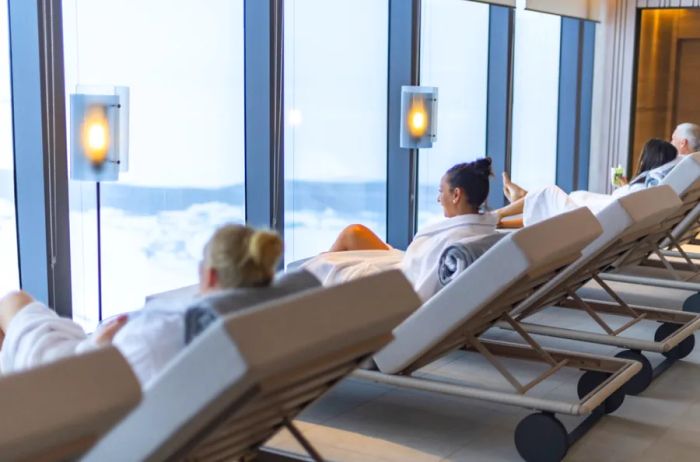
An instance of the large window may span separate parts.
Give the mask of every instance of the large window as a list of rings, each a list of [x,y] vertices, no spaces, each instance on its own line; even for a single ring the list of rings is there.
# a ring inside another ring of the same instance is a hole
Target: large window
[[[555,183],[556,175],[560,51],[561,17],[524,10],[517,10],[515,18],[515,43],[513,95],[513,134],[511,171],[513,180],[527,189]]]
[[[440,180],[445,171],[454,164],[471,161],[485,155],[488,73],[489,5],[461,0],[425,0],[422,7],[421,48],[421,85],[438,87],[439,94],[438,113],[438,139],[433,148],[420,150],[419,167],[418,227],[442,218],[442,211],[436,199]]]
[[[99,305],[105,317],[142,306],[146,295],[196,283],[197,267],[205,241],[220,223],[244,221],[244,115],[243,0],[170,1],[166,0],[63,0],[65,62],[67,95],[79,89],[118,85],[128,86],[130,91],[129,166],[117,182],[102,183],[98,189],[94,183],[71,181],[71,230],[74,318],[89,324],[97,320]]]
[[[14,188],[12,120],[10,73],[8,16],[7,1],[0,2],[0,297],[10,290],[17,289],[19,285],[15,215]]]
[[[386,124],[388,37],[388,0],[285,0],[285,7],[285,248],[285,260],[289,262],[327,250],[342,227],[354,222],[363,222],[384,239],[386,226]]]

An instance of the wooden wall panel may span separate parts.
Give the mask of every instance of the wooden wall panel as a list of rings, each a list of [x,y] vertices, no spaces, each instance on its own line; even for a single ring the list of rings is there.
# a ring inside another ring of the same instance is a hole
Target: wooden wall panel
[[[690,9],[656,9],[642,11],[638,61],[636,104],[634,108],[634,133],[632,153],[632,164],[636,165],[643,144],[650,138],[670,139],[670,135],[677,124],[686,121],[700,123],[700,79],[700,10]]]
[[[677,45],[678,49],[678,61],[681,65],[677,67],[677,85],[674,97],[674,123],[680,123],[685,121],[700,122],[700,38],[687,38],[679,40]]]

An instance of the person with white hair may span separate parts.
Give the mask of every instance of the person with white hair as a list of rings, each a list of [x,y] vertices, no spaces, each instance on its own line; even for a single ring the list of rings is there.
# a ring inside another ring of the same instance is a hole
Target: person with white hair
[[[678,125],[674,131],[671,138],[671,143],[678,149],[679,157],[691,154],[696,152],[700,152],[700,125],[693,123],[686,122]]]

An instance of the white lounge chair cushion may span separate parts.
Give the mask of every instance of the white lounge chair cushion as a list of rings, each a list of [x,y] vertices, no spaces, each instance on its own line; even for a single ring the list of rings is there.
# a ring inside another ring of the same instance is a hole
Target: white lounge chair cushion
[[[685,156],[676,166],[664,179],[660,184],[671,186],[678,195],[682,196],[698,182],[700,182],[700,152]]]
[[[604,233],[584,249],[582,258],[568,269],[577,269],[610,244],[621,237],[623,233],[631,233],[659,223],[681,208],[682,202],[670,185],[660,185],[635,192],[617,199],[596,216],[602,227]]]
[[[116,348],[108,347],[53,362],[49,364],[22,372],[5,376],[0,381],[0,460],[39,460],[48,461],[71,460],[81,454],[134,407],[141,398],[141,388],[129,365]]]
[[[278,381],[291,379],[302,384],[317,378],[319,366],[345,375],[348,362],[354,363],[389,339],[391,329],[420,305],[420,300],[400,270],[383,273],[325,289],[314,289],[233,314],[218,321],[199,336],[167,367],[146,394],[142,403],[112,432],[95,447],[85,459],[90,461],[165,460],[182,456],[180,452],[207,437],[222,417],[230,417],[243,407],[250,405],[262,391],[278,386]],[[234,435],[251,429],[247,428],[227,429]],[[278,427],[274,426],[267,429],[270,433]],[[280,401],[280,408],[289,409]],[[280,423],[271,418],[271,425]]]
[[[581,257],[576,261],[564,269],[554,278],[517,306],[513,311],[514,316],[542,300],[545,295],[550,295],[552,289],[577,273],[599,255],[626,234],[635,232],[660,222],[675,212],[683,203],[669,185],[647,188],[616,199],[596,215],[603,231],[601,235],[583,249]]]

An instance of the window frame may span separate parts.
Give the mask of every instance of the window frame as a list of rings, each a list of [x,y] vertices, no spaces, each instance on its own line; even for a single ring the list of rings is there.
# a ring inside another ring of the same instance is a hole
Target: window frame
[[[19,262],[21,286],[64,316],[72,315],[65,100],[61,12],[62,0],[9,0],[9,7],[14,151],[24,153],[15,157],[15,180]],[[283,48],[284,0],[244,0],[245,124],[245,220],[249,225],[284,231],[284,102]],[[412,241],[417,225],[417,151],[399,148],[400,95],[401,85],[416,85],[420,80],[421,0],[389,0],[389,50],[387,110],[387,241],[396,248],[404,248]],[[562,17],[567,34],[561,50],[560,65],[572,81],[560,86],[557,149],[557,182],[567,190],[587,186],[589,170],[595,30],[595,23]],[[487,118],[486,150],[493,160],[494,171],[510,171],[512,143],[514,8],[490,4],[489,19]],[[500,175],[495,175],[488,204],[493,208],[504,204]],[[573,100],[574,116],[568,115]]]

